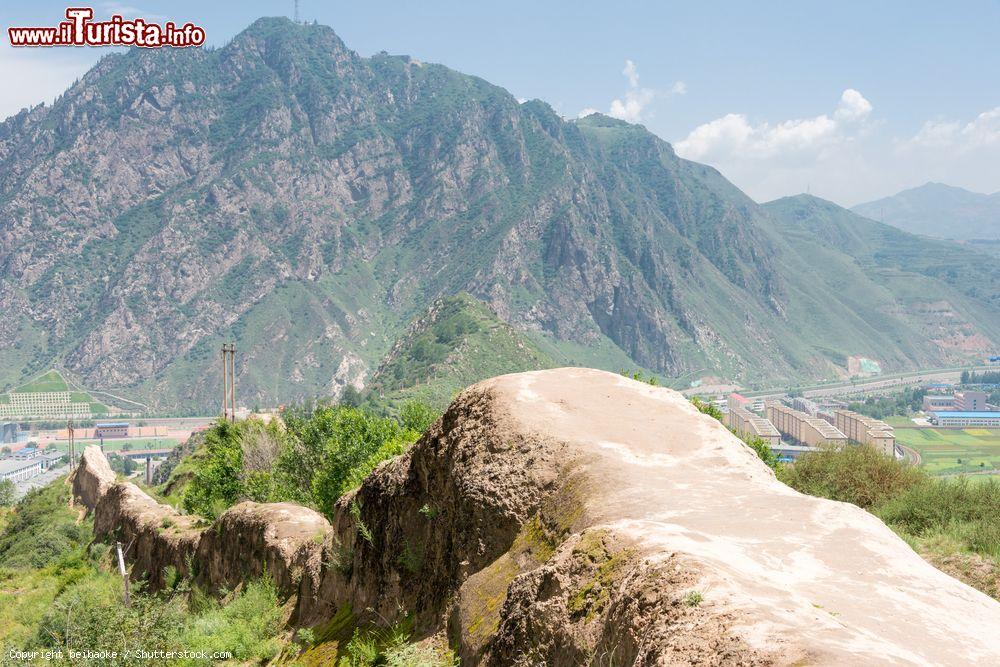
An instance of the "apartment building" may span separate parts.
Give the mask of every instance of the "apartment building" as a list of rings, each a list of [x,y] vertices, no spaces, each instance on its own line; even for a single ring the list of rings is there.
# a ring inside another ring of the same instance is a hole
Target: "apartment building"
[[[766,407],[766,416],[778,431],[793,441],[810,446],[815,446],[823,444],[846,444],[848,437],[833,425],[822,419],[811,416],[805,413],[777,403],[769,403]]]
[[[883,421],[848,410],[834,410],[835,426],[851,440],[860,444],[868,445],[887,455],[894,455],[895,449],[895,436],[892,427]]]
[[[754,414],[743,408],[731,406],[726,416],[727,426],[743,437],[759,438],[767,442],[770,447],[775,448],[781,445],[781,437],[779,432],[769,420]]]

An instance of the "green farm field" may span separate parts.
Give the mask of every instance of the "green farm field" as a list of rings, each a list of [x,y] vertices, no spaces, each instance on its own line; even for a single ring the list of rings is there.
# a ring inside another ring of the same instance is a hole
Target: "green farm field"
[[[960,429],[918,428],[902,428],[897,424],[895,430],[897,441],[917,451],[922,459],[921,467],[934,475],[1000,471],[1000,429],[965,428]]]

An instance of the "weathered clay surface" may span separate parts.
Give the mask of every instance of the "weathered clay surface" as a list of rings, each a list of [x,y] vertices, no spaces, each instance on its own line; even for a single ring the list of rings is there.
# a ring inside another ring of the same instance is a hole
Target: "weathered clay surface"
[[[299,585],[295,623],[321,624],[347,605],[360,619],[383,623],[410,616],[420,637],[446,630],[465,664],[505,665],[830,664],[1000,664],[1000,603],[932,567],[873,516],[853,506],[801,495],[780,483],[756,455],[712,418],[700,414],[680,394],[600,371],[573,368],[503,376],[469,387],[408,453],[379,467],[360,488],[337,501],[332,529],[318,546],[322,526],[292,506],[239,505],[209,530],[196,551],[210,564],[203,576],[214,585],[237,581],[246,562],[278,557],[289,577],[278,576],[282,586]],[[97,507],[95,532],[139,534],[160,515],[126,485],[115,485]],[[152,538],[150,552],[171,547]],[[151,556],[148,561],[162,564],[174,556]],[[303,562],[309,577],[294,574]]]
[[[71,476],[71,480],[74,500],[85,506],[89,511],[93,511],[101,497],[105,494],[108,488],[116,482],[116,477],[101,449],[96,445],[89,445],[84,449],[77,467]]]
[[[315,577],[318,573],[322,545],[331,530],[329,522],[315,511],[298,505],[287,503],[260,504],[251,502],[243,502],[229,509],[203,534],[197,549],[198,572],[196,581],[209,589],[225,588],[233,591],[242,582],[267,574],[274,582],[278,590],[289,594],[298,590],[303,575]]]
[[[377,469],[357,491],[339,501],[319,589],[303,586],[299,601],[302,622],[318,622],[345,603],[358,614],[391,619],[412,612],[418,631],[430,633],[444,625],[466,664],[818,664],[999,664],[1000,603],[930,566],[875,517],[851,505],[805,496],[781,484],[749,448],[675,392],[591,369],[559,369],[498,377],[473,386],[459,396],[441,420],[407,454]]]

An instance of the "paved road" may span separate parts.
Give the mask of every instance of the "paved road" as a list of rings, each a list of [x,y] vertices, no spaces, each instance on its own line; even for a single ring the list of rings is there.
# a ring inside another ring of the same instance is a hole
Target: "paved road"
[[[995,370],[995,367],[983,366],[962,367],[937,369],[882,375],[852,382],[843,382],[794,388],[802,391],[804,397],[818,397],[862,393],[934,381],[957,380],[964,370],[974,371]],[[792,388],[745,392],[741,392],[748,398],[768,398],[786,395]]]
[[[55,468],[51,468],[42,474],[27,480],[15,484],[15,498],[19,499],[28,493],[31,489],[40,488],[46,486],[56,479],[69,472],[69,466],[67,464]]]

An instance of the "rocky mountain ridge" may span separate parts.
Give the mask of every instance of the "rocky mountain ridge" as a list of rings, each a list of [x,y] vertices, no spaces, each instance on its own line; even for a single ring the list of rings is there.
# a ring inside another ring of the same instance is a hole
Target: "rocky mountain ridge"
[[[823,261],[858,274],[857,293],[878,292],[878,303],[846,304],[839,288],[816,289],[786,220],[753,202],[712,168],[685,160],[643,128],[599,115],[567,122],[541,101],[523,102],[480,79],[402,56],[359,57],[327,27],[298,25],[284,19],[261,19],[221,49],[135,51],[108,56],[49,107],[37,107],[0,123],[0,344],[0,384],[12,385],[34,372],[58,365],[85,385],[138,397],[159,411],[205,411],[216,406],[218,345],[235,339],[240,350],[238,386],[246,404],[279,404],[366,384],[409,322],[437,298],[466,291],[488,303],[503,321],[545,343],[555,355],[613,369],[624,359],[662,374],[689,377],[705,372],[745,382],[825,377],[842,373],[847,354],[863,354],[898,369],[965,361],[1000,339],[1000,311],[932,276],[933,298],[923,299],[898,285],[873,284],[851,254],[827,248]],[[941,345],[911,322],[923,308],[959,312],[975,345]]]

